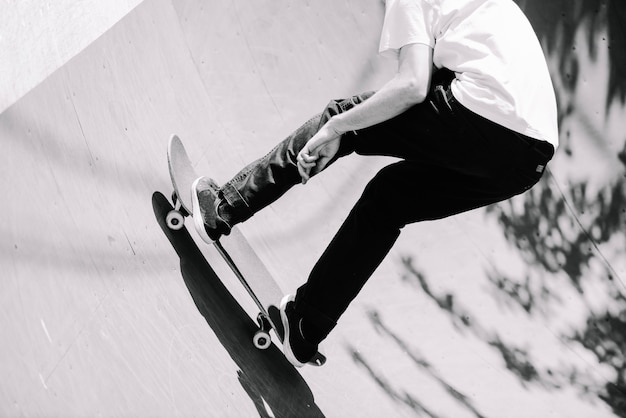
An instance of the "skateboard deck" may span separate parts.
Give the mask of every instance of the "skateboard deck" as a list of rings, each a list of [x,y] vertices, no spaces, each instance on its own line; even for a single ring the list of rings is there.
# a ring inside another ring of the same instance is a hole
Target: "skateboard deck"
[[[282,343],[284,333],[278,309],[283,293],[245,237],[237,227],[233,227],[230,234],[215,242],[214,246],[233,272],[257,306],[260,311],[256,318],[260,328],[253,337],[253,344],[260,349],[267,349],[271,344],[271,338],[269,332],[272,328]],[[192,215],[192,184],[199,177],[196,173],[181,140],[174,134],[170,139],[168,146],[168,161],[170,176],[174,190],[171,197],[176,208],[167,215],[166,220],[168,227],[172,229],[181,229],[184,225],[184,217]],[[323,365],[326,360],[324,354],[318,353],[309,364],[317,366]]]

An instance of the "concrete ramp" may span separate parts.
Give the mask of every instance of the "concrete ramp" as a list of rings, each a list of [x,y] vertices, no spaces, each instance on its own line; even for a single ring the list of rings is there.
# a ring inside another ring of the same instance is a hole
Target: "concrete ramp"
[[[169,231],[163,224],[171,189],[166,160],[167,138],[174,132],[183,139],[198,170],[223,182],[325,106],[328,100],[379,87],[395,71],[395,63],[375,56],[384,5],[379,0],[295,2],[260,0],[145,0],[119,23],[0,116],[0,174],[4,203],[0,210],[0,284],[0,415],[7,416],[413,417],[595,417],[612,416],[610,405],[600,399],[614,380],[614,371],[583,343],[593,338],[567,339],[594,311],[581,295],[596,294],[586,281],[582,294],[570,286],[567,275],[529,256],[515,236],[536,234],[532,222],[507,223],[508,216],[536,198],[539,221],[551,203],[569,199],[569,181],[552,175],[534,196],[451,219],[407,228],[399,243],[326,343],[327,366],[294,370],[283,357],[277,345],[260,352],[252,346],[255,307],[218,255],[191,231]],[[299,187],[241,227],[286,293],[300,285],[370,178],[388,159],[349,157],[306,186]],[[619,242],[593,247],[595,234],[585,241],[598,264],[612,266],[616,283],[625,277]],[[531,280],[539,277],[553,297],[555,285],[562,285],[561,301],[573,315],[556,312],[558,303],[538,311],[520,309],[527,297],[545,293]],[[585,229],[576,207],[564,215],[574,230]],[[621,168],[619,160],[611,169],[614,179]]]

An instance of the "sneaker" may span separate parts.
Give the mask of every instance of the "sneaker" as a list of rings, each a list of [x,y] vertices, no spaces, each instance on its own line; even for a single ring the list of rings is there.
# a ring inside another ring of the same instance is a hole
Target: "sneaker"
[[[302,332],[302,322],[303,318],[295,310],[295,295],[288,295],[282,298],[280,309],[281,317],[285,333],[284,337],[283,346],[285,356],[289,362],[296,367],[302,367],[313,359],[318,351],[318,345],[306,341]]]
[[[219,190],[219,186],[211,179],[206,177],[200,177],[193,182],[192,189],[192,215],[195,227],[201,238],[206,242],[211,244],[218,240],[222,235],[229,235],[231,227],[219,216],[217,209],[219,202],[218,194]]]

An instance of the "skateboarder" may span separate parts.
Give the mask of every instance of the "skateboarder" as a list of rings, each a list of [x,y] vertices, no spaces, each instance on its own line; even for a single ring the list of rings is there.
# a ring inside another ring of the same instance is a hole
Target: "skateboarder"
[[[195,225],[205,241],[211,242],[274,201],[298,182],[305,183],[338,158],[350,154],[395,156],[402,160],[382,169],[368,184],[362,195],[296,295],[283,298],[280,311],[286,329],[285,354],[294,365],[301,366],[316,353],[318,345],[335,326],[339,318],[390,250],[405,225],[415,222],[439,219],[504,200],[528,190],[540,179],[558,144],[557,113],[555,95],[541,47],[528,20],[512,0],[387,0],[379,52],[398,57],[397,74],[378,90],[330,102],[321,114],[313,117],[263,157],[244,168],[230,181],[220,187],[207,178],[198,178],[193,187]]]

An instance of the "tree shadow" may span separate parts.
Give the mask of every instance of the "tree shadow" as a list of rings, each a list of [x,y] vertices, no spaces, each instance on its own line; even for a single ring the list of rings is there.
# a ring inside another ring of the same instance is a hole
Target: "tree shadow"
[[[563,332],[559,337],[591,352],[598,363],[611,369],[615,378],[600,382],[574,367],[560,372],[560,383],[578,388],[581,393],[600,398],[610,406],[616,415],[626,417],[626,290],[624,279],[614,267],[612,258],[605,253],[624,254],[623,236],[626,223],[626,181],[623,172],[616,172],[614,178],[592,193],[588,185],[594,174],[584,181],[570,182],[562,189],[552,176],[521,197],[522,207],[509,201],[487,208],[486,215],[497,220],[508,242],[519,249],[520,254],[531,268],[522,282],[497,271],[491,273],[490,281],[509,303],[520,307],[529,314],[537,310],[547,311],[559,299],[549,292],[551,275],[565,275],[581,301],[586,301],[585,284],[602,289],[606,299],[602,308],[588,308],[586,323],[575,330]],[[611,106],[619,102],[624,110],[626,98],[626,2],[619,0],[556,0],[549,2],[541,0],[516,0],[532,22],[534,28],[546,48],[546,55],[557,57],[557,75],[563,83],[557,85],[557,95],[561,98],[576,94],[576,90],[585,83],[598,83],[598,91],[606,92],[604,114],[608,119]],[[597,65],[605,65],[597,60],[605,51],[608,56],[608,80],[590,80],[593,74],[581,74],[581,50]],[[576,109],[580,102],[573,101],[568,103],[560,102],[560,120],[562,124],[572,117],[589,117],[588,113],[602,109]],[[609,148],[603,125],[598,127],[598,132],[594,132],[594,146]],[[568,155],[588,151],[574,149],[569,140],[569,133],[565,132],[562,139]],[[626,167],[626,141],[615,151],[615,158]]]
[[[626,6],[622,0],[553,0],[548,2],[543,0],[515,0],[525,12],[532,24],[540,39],[546,39],[547,53],[559,55],[559,71],[568,81],[566,87],[575,88],[579,75],[577,62],[571,60],[575,50],[581,45],[576,45],[576,37],[581,25],[588,25],[586,45],[592,58],[597,57],[599,48],[608,48],[610,66],[609,71],[608,89],[609,93],[605,102],[607,106],[615,99],[620,100],[623,104],[626,100],[626,58],[626,33],[624,27],[626,20]],[[597,44],[595,36],[605,28],[608,33],[602,44]]]
[[[370,309],[367,314],[371,324],[379,334],[392,340],[399,349],[408,356],[415,366],[427,374],[444,389],[445,392],[461,406],[477,418],[484,418],[484,415],[478,411],[469,398],[444,379],[428,361],[414,348],[409,343],[403,339],[384,323],[380,313],[374,309]],[[408,395],[405,390],[401,397],[398,391],[393,390],[381,377],[376,377],[376,381],[381,382],[380,386],[393,398],[400,400],[410,406],[417,412],[423,412],[433,417],[433,414],[420,404],[418,404],[412,396]],[[352,349],[353,359],[367,369],[371,375],[376,376],[372,368],[356,350]]]
[[[243,388],[254,404],[261,418],[269,416],[268,406],[274,417],[323,417],[324,415],[315,403],[312,392],[303,378],[285,358],[281,351],[273,344],[266,350],[257,350],[252,343],[252,337],[258,327],[233,297],[210,266],[185,227],[178,231],[169,230],[165,222],[166,214],[173,208],[166,198],[161,193],[155,192],[152,197],[152,204],[157,221],[179,257],[182,277],[197,308],[230,356],[240,369],[237,377]]]
[[[406,391],[394,389],[392,384],[363,357],[355,347],[348,345],[347,350],[349,351],[354,362],[365,370],[370,378],[377,384],[390,399],[408,406],[416,415],[426,415],[432,418],[438,418],[439,416],[429,409],[420,401]]]
[[[620,416],[626,416],[626,308],[615,315],[607,312],[602,315],[593,315],[588,318],[586,326],[583,330],[575,332],[571,340],[577,342],[594,354],[601,364],[608,364],[616,371],[616,381],[605,383],[605,390],[597,396],[610,405],[615,413]]]
[[[417,268],[415,260],[411,256],[402,257],[403,272],[402,281],[421,291],[435,303],[450,319],[452,323],[459,332],[468,332],[497,351],[501,357],[505,366],[512,374],[516,376],[521,384],[526,387],[531,384],[538,385],[544,389],[550,390],[561,386],[553,377],[553,370],[541,370],[535,366],[528,351],[505,342],[497,332],[490,330],[479,322],[469,309],[457,302],[453,293],[447,293],[443,295],[437,295],[431,288],[425,274]]]
[[[521,207],[511,200],[487,207],[486,214],[495,218],[501,226],[506,239],[517,247],[527,264],[541,267],[550,273],[565,272],[578,292],[582,293],[581,281],[585,279],[584,272],[591,259],[598,256],[598,247],[607,242],[626,225],[626,182],[619,178],[613,185],[609,185],[593,196],[589,196],[586,183],[573,185],[568,191],[568,199],[563,198],[564,193],[560,190],[556,181],[543,181],[524,195]],[[605,262],[607,280],[614,281],[616,276],[609,263]],[[585,222],[581,221],[577,214],[584,214]]]
[[[559,381],[559,385],[574,387],[583,395],[599,398],[606,402],[618,416],[626,417],[626,359],[623,354],[626,349],[626,310],[625,283],[604,254],[605,249],[615,247],[611,243],[623,234],[623,227],[626,223],[626,182],[619,178],[614,184],[606,186],[593,195],[589,194],[585,183],[572,185],[567,192],[567,200],[555,181],[544,181],[522,197],[523,202],[521,206],[506,202],[487,208],[486,215],[495,218],[501,227],[508,242],[518,249],[530,269],[524,281],[497,271],[487,274],[497,293],[505,296],[508,302],[521,308],[529,314],[538,310],[548,312],[559,300],[550,281],[552,275],[564,275],[581,300],[586,301],[585,288],[600,286],[604,291],[608,306],[603,313],[588,309],[586,325],[580,329],[563,333],[559,338],[579,345],[594,355],[598,364],[609,367],[614,370],[615,381],[598,382],[598,378],[573,366],[566,369],[552,370],[552,376]]]

